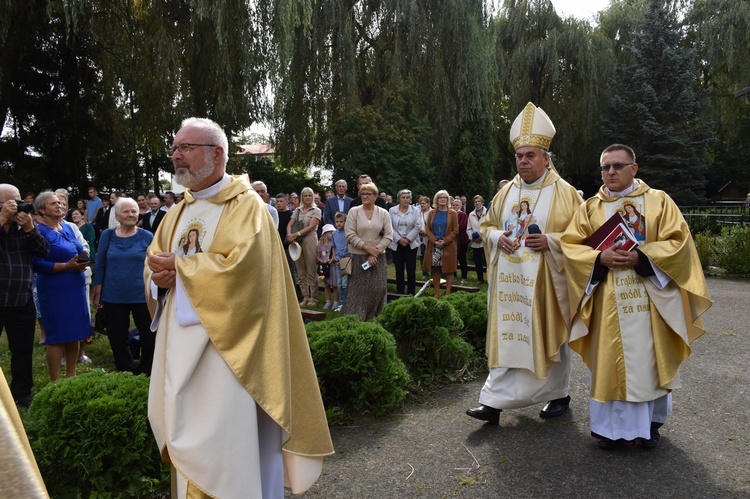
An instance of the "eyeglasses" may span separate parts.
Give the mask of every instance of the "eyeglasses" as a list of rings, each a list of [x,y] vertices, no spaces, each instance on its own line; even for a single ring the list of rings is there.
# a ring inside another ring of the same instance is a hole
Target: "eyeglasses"
[[[617,171],[621,171],[625,167],[635,164],[632,162],[628,163],[620,163],[604,164],[600,166],[602,172],[604,173],[609,172],[610,168],[614,168],[616,172]]]
[[[188,143],[184,143],[179,145],[168,148],[167,151],[168,156],[173,156],[176,151],[179,150],[181,154],[185,154],[189,152],[196,147],[216,147],[216,144],[204,144]]]
[[[364,192],[360,193],[360,196],[364,197],[365,196],[375,196],[375,194],[371,192]]]

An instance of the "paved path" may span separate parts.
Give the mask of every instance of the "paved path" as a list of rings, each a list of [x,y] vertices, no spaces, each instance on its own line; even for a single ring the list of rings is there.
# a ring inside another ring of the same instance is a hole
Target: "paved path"
[[[709,279],[709,288],[715,304],[703,318],[707,333],[693,345],[693,354],[682,370],[683,387],[674,394],[674,412],[661,431],[662,441],[655,450],[636,448],[605,451],[598,449],[589,435],[587,397],[588,373],[577,355],[573,366],[571,411],[552,421],[538,418],[539,406],[503,411],[500,426],[484,424],[465,416],[465,409],[475,405],[485,376],[472,382],[446,387],[420,405],[407,405],[401,413],[381,418],[362,418],[352,427],[333,427],[332,434],[337,453],[326,461],[322,477],[303,498],[399,498],[422,497],[498,498],[577,497],[750,497],[750,281]]]

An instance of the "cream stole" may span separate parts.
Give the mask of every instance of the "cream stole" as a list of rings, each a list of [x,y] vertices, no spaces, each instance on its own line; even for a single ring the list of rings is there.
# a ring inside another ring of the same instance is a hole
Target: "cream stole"
[[[659,387],[652,330],[651,303],[643,278],[637,274],[633,268],[616,268],[610,271],[613,285],[612,289],[616,303],[625,368],[626,396],[627,401],[653,401],[669,392]],[[614,213],[619,211],[628,219],[628,211],[623,207],[627,204],[634,205],[645,223],[645,205],[643,196],[623,197],[611,202],[604,203],[605,219],[609,219]],[[645,227],[641,230],[645,232]]]
[[[495,269],[489,282],[488,300],[490,307],[494,306],[498,326],[497,330],[499,366],[510,368],[524,368],[534,373],[534,347],[531,327],[534,302],[534,290],[540,262],[540,253],[524,247],[529,224],[536,223],[544,234],[556,183],[541,189],[525,186],[521,189],[512,184],[501,214],[506,230],[513,230],[511,237],[521,236],[521,245],[512,254],[508,254],[497,248],[497,237],[491,237],[490,257]],[[521,213],[521,209],[525,210],[527,205],[532,214]]]

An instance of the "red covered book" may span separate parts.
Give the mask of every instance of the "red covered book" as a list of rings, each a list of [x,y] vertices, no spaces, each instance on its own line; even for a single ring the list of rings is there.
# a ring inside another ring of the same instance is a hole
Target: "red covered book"
[[[615,212],[608,220],[585,241],[585,244],[599,251],[603,251],[617,243],[622,242],[621,250],[629,251],[638,245],[638,242],[627,225],[626,221],[620,212]]]

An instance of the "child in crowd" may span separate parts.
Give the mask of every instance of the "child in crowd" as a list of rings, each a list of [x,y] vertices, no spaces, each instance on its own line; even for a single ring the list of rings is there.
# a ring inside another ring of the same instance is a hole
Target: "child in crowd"
[[[332,235],[333,248],[332,249],[332,262],[331,271],[336,273],[336,278],[338,286],[337,291],[339,299],[338,306],[334,306],[334,311],[340,311],[345,301],[347,292],[348,280],[348,275],[342,274],[339,263],[342,258],[349,256],[347,243],[344,228],[347,216],[345,212],[337,212],[334,216],[334,221],[336,228]]]
[[[325,270],[327,266],[327,273],[324,269],[324,282],[325,302],[324,309],[338,308],[338,301],[337,276],[333,268],[337,266],[333,261],[332,256],[332,234],[334,231],[334,227],[327,223],[322,229],[319,243],[316,247],[316,257],[319,264],[322,264]],[[331,297],[333,293],[334,304],[331,301]]]

